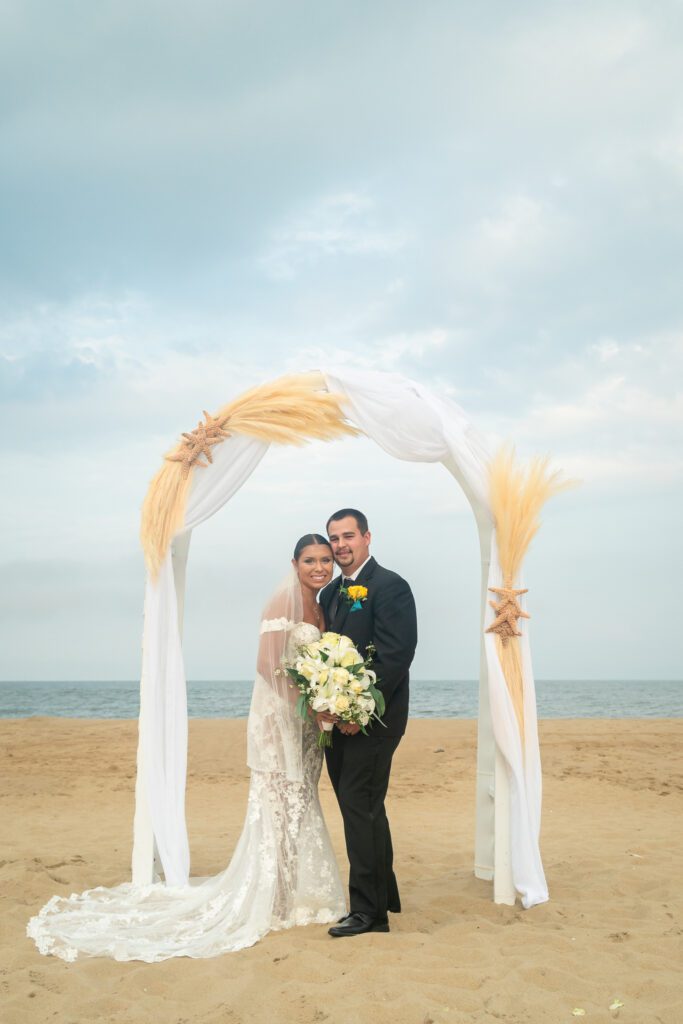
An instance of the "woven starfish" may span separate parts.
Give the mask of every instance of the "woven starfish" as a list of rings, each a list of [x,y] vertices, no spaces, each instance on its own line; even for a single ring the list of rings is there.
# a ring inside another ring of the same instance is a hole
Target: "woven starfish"
[[[522,635],[517,628],[517,620],[521,617],[529,619],[530,615],[521,609],[516,597],[528,592],[528,589],[514,589],[510,587],[498,588],[492,587],[488,589],[501,597],[501,601],[489,601],[490,606],[496,611],[497,616],[485,632],[495,633],[500,636],[504,646],[513,637]]]
[[[223,428],[224,420],[212,416],[204,409],[205,422],[199,421],[197,428],[189,432],[183,432],[182,437],[186,439],[181,444],[181,448],[177,453],[166,456],[167,461],[182,462],[182,477],[187,477],[191,468],[195,465],[204,468],[213,462],[211,447],[221,442],[230,433]],[[207,462],[201,462],[201,455],[206,455]]]

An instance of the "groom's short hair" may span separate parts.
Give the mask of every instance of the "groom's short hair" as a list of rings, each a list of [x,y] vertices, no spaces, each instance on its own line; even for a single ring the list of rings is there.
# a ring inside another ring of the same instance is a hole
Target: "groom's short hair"
[[[329,535],[329,527],[331,522],[340,520],[349,517],[353,517],[356,521],[359,530],[361,534],[367,533],[369,529],[367,517],[363,513],[356,509],[350,508],[345,508],[336,512],[328,518],[326,525],[326,529]]]

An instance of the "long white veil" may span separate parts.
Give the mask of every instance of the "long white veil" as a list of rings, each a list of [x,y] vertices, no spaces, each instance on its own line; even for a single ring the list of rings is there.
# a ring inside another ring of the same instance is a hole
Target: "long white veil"
[[[257,771],[282,772],[289,781],[300,782],[302,777],[302,720],[295,714],[294,707],[298,693],[290,684],[290,679],[283,667],[293,628],[303,620],[303,598],[297,573],[293,568],[272,595],[264,608],[261,622],[256,674],[247,729],[247,763],[250,769]]]

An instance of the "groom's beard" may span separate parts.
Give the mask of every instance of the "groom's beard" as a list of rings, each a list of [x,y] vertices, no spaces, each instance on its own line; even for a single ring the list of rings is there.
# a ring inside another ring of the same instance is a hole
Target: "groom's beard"
[[[335,556],[335,561],[338,567],[343,570],[351,566],[354,561],[354,557],[352,552],[347,553],[349,554]]]

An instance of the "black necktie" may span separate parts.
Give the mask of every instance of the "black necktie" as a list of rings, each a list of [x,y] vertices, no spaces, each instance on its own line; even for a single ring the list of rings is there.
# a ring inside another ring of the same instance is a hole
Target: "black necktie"
[[[352,578],[343,578],[343,582],[342,583],[343,587],[347,588],[354,585],[355,583],[354,579]]]

